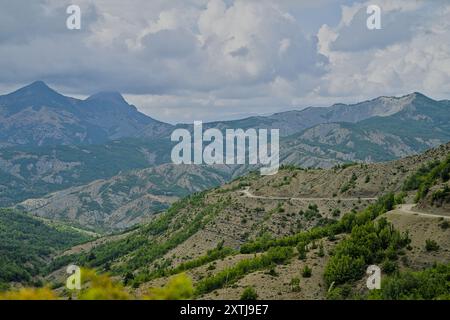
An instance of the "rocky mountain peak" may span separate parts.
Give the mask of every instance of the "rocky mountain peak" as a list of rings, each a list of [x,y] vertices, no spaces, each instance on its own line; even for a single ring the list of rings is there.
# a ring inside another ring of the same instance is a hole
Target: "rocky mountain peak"
[[[48,86],[45,82],[41,81],[36,81],[32,83],[13,92],[8,95],[8,96],[13,97],[45,97],[58,96],[63,97],[60,94]]]

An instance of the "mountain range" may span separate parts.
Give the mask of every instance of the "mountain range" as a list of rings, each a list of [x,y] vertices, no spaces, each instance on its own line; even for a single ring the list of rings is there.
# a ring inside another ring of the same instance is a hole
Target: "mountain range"
[[[171,131],[177,128],[193,128],[190,124],[172,125],[158,121],[140,112],[116,92],[99,93],[83,100],[64,96],[39,81],[0,98],[0,208],[0,228],[0,299],[3,290],[24,286],[57,288],[51,293],[68,299],[64,287],[67,265],[73,264],[107,273],[126,287],[120,296],[147,297],[152,288],[170,287],[172,281],[191,295],[183,298],[212,299],[237,299],[250,294],[265,299],[331,299],[402,298],[447,299],[450,255],[449,219],[450,199],[450,100],[436,101],[418,92],[399,97],[382,97],[352,105],[339,104],[230,121],[206,122],[203,128],[280,129],[281,166],[277,175],[260,176],[255,166],[207,165],[178,165],[171,163]],[[383,289],[375,294],[366,289],[364,275],[368,265],[378,264],[383,272]],[[99,283],[107,284],[106,293],[114,286],[105,274]],[[96,295],[102,292],[92,280],[82,292],[92,285]]]
[[[115,139],[138,136],[143,131],[149,132],[154,136],[166,134],[171,127],[170,125],[157,121],[141,113],[133,106],[128,104],[118,92],[104,92],[93,95],[84,100],[80,100],[62,95],[49,87],[43,81],[38,81],[11,93],[0,97],[0,146],[7,146],[28,145],[35,146],[56,145],[89,144],[101,143]]]
[[[169,136],[175,128],[192,128],[187,124],[172,125],[158,121],[138,111],[136,107],[129,105],[119,93],[113,92],[98,93],[84,100],[64,96],[39,81],[0,98],[0,206],[19,206],[37,215],[87,225],[94,223],[96,231],[130,227],[166,207],[175,200],[190,193],[215,186],[247,173],[256,168],[247,166],[224,166],[220,169],[201,166],[194,168],[186,166],[176,170],[171,167],[170,152],[173,145]],[[417,92],[400,97],[381,97],[352,105],[338,104],[328,107],[311,107],[303,110],[278,113],[270,116],[251,117],[239,120],[205,123],[203,128],[279,128],[281,136],[280,147],[280,158],[283,164],[291,164],[303,167],[330,168],[340,164],[359,162],[369,163],[392,160],[411,155],[450,141],[450,100],[437,101]],[[146,198],[153,199],[150,206],[139,200]],[[145,188],[132,188],[136,181]],[[114,188],[119,182],[128,188]],[[179,173],[165,176],[168,171]],[[160,175],[155,179],[153,171]],[[104,201],[106,196],[113,201]],[[162,190],[167,194],[161,198]]]
[[[91,96],[84,100],[67,97],[50,88],[43,81],[38,81],[11,93],[0,97],[0,147],[24,145],[32,146],[86,144],[98,144],[127,137],[142,138],[155,138],[168,137],[175,127],[190,127],[185,124],[174,126],[154,119],[138,111],[136,107],[127,103],[119,92],[102,92]],[[281,136],[285,137],[294,135],[307,134],[304,138],[312,142],[323,142],[313,132],[328,130],[330,124],[341,123],[361,124],[350,129],[366,128],[372,130],[387,131],[395,135],[395,121],[418,121],[413,127],[420,127],[423,123],[436,130],[423,139],[416,137],[417,143],[427,143],[429,147],[437,144],[432,138],[437,134],[436,140],[447,136],[448,128],[448,110],[450,104],[448,100],[436,101],[417,92],[401,97],[380,97],[372,100],[350,105],[336,104],[329,107],[311,107],[298,111],[289,111],[266,116],[251,117],[239,120],[210,122],[205,124],[205,128],[239,128],[243,129],[256,128],[280,129]],[[382,118],[384,126],[378,127]],[[316,130],[304,131],[316,127]]]

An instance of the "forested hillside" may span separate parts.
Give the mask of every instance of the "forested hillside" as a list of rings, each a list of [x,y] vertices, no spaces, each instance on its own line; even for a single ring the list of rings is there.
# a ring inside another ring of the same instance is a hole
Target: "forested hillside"
[[[39,280],[35,276],[42,274],[53,254],[71,246],[85,242],[92,239],[92,237],[75,229],[58,224],[49,225],[49,224],[14,210],[4,209],[0,209],[0,287],[4,287],[13,282],[28,284],[39,284]]]

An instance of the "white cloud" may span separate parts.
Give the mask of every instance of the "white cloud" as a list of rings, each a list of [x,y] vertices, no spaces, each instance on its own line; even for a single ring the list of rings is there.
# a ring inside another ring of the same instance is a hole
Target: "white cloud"
[[[330,63],[327,75],[323,77],[324,81],[321,88],[321,94],[335,96],[355,96],[359,95],[372,96],[408,93],[414,91],[422,91],[430,95],[439,97],[449,93],[450,32],[450,25],[449,4],[443,2],[439,4],[420,1],[414,2],[397,0],[397,1],[381,1],[383,27],[383,31],[364,29],[363,12],[359,5],[355,5],[358,9],[351,16],[348,9],[344,9],[343,22],[338,26],[334,28],[324,25],[320,30],[318,34],[321,51],[329,58]]]
[[[41,79],[66,91],[85,95],[102,90],[117,90],[125,93],[133,103],[153,116],[164,120],[177,121],[229,118],[307,106],[359,100],[379,95],[402,94],[414,91],[422,91],[436,97],[443,97],[450,92],[450,6],[447,1],[377,0],[383,11],[382,15],[383,31],[368,31],[365,22],[367,1],[340,0],[341,19],[339,23],[328,23],[328,9],[336,4],[335,0],[306,1],[282,0],[277,2],[266,0],[135,0],[126,2],[117,0],[77,0],[83,11],[83,31],[70,33],[65,27],[65,7],[71,0],[36,0],[31,4],[6,0],[0,0],[0,71],[0,86],[5,88]],[[316,15],[323,7],[325,16],[317,15],[313,20],[324,19],[323,27],[307,36],[302,30],[306,22],[299,18],[298,12],[312,8]]]

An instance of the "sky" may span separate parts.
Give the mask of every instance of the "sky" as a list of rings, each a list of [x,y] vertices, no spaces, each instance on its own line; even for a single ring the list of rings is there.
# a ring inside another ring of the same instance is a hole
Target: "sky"
[[[169,0],[0,0],[0,93],[5,93],[37,80],[42,80],[66,95],[85,97],[101,91],[119,91],[142,112],[154,118],[171,123],[233,119],[254,115],[261,115],[313,106],[325,106],[337,103],[353,103],[381,96],[399,96],[418,91],[436,99],[450,99],[450,0],[374,0],[366,1],[344,0]],[[71,3],[81,7],[81,30],[68,30],[66,26],[67,8]],[[367,29],[368,5],[378,5],[381,9],[381,30]]]

